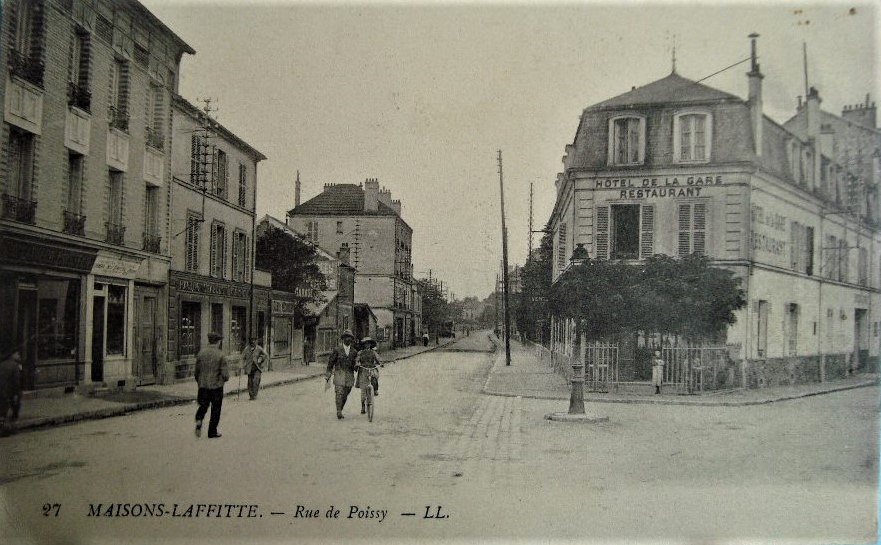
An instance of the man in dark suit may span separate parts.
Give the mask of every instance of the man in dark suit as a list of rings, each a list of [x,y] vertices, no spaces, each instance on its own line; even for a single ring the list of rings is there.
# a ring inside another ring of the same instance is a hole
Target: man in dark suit
[[[330,380],[332,375],[335,389],[336,410],[338,419],[343,419],[342,410],[355,381],[354,373],[357,354],[358,352],[353,344],[354,336],[350,330],[345,330],[341,336],[341,344],[335,347],[330,353],[325,376],[326,380]]]
[[[198,406],[195,417],[195,436],[200,437],[204,417],[210,405],[211,410],[208,431],[208,438],[217,438],[222,437],[218,430],[222,407],[224,383],[230,378],[228,363],[221,350],[223,337],[221,333],[213,332],[208,335],[209,346],[199,352],[196,359],[194,376],[198,384],[197,402]]]

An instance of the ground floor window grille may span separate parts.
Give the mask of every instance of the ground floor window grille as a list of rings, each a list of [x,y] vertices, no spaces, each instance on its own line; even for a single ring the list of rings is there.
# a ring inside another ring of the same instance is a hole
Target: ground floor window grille
[[[201,304],[196,302],[181,302],[180,330],[179,353],[180,357],[193,355],[197,354],[200,348],[201,328]]]

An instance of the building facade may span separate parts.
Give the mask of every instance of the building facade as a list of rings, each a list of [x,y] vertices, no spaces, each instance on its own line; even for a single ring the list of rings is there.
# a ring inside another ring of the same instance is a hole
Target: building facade
[[[171,98],[176,93],[181,56],[194,51],[139,3],[132,0],[14,0],[3,3],[0,61],[5,70],[0,86],[4,115],[0,136],[2,212],[0,219],[0,303],[6,347],[15,346],[22,352],[25,390],[85,384],[128,386],[159,381],[165,357],[167,281],[170,257],[170,201]]]
[[[411,256],[412,250],[412,228],[402,219],[400,201],[392,199],[390,191],[380,187],[377,179],[367,179],[363,185],[345,184],[326,184],[322,193],[310,200],[296,206],[288,212],[286,220],[289,226],[306,234],[311,241],[333,253],[345,245],[350,249],[350,264],[356,269],[354,302],[368,304],[377,318],[377,336],[380,343],[387,343],[392,346],[405,346],[414,343],[419,326],[414,299],[419,293],[413,289]]]
[[[209,332],[218,332],[224,335],[223,350],[235,363],[248,337],[256,334],[256,295],[253,281],[253,268],[257,164],[266,157],[180,96],[175,95],[172,101],[173,117],[171,127],[175,137],[172,149],[172,167],[171,262],[168,277],[168,364],[178,380],[192,375],[196,354],[206,345]]]
[[[697,253],[712,257],[714,264],[731,269],[742,279],[748,302],[726,334],[729,349],[742,363],[742,382],[751,387],[826,380],[873,368],[879,352],[879,321],[881,317],[881,243],[878,220],[878,138],[874,125],[859,133],[875,139],[869,151],[861,153],[859,161],[844,161],[844,137],[836,143],[830,135],[840,122],[849,127],[847,116],[832,121],[819,110],[819,93],[812,89],[795,118],[783,126],[762,114],[762,77],[754,47],[746,100],[673,74],[585,109],[574,140],[563,159],[564,171],[556,176],[557,199],[551,220],[554,244],[554,280],[566,270],[576,245],[582,245],[592,258],[637,262],[657,253],[678,256]]]

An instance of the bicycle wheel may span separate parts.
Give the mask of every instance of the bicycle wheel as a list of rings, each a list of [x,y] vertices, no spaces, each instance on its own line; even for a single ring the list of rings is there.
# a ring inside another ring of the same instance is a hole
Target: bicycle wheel
[[[374,390],[372,384],[367,386],[366,397],[366,408],[369,422],[372,422],[374,413]]]

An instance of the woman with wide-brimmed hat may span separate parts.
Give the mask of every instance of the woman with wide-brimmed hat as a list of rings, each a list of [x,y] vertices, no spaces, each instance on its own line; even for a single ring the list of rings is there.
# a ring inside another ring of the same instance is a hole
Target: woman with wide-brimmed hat
[[[365,337],[362,341],[362,349],[358,354],[356,364],[356,368],[358,372],[356,385],[361,391],[361,414],[365,414],[366,410],[367,390],[371,375],[368,369],[375,369],[383,365],[375,351],[377,345],[376,341],[369,337]],[[378,397],[378,378],[375,374],[373,377],[374,395]]]
[[[332,350],[328,358],[328,362],[325,376],[328,381],[332,378],[335,389],[336,410],[338,419],[343,419],[342,410],[355,381],[354,374],[358,352],[354,345],[355,338],[351,331],[347,329],[341,335],[341,343]]]

